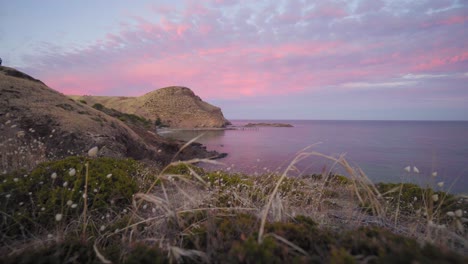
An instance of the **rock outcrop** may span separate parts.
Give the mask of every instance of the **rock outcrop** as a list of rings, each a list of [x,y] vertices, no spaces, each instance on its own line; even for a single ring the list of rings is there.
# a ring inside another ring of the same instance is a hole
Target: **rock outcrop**
[[[285,123],[249,123],[244,126],[245,127],[293,127],[293,125]]]
[[[185,87],[174,86],[159,89],[151,92],[139,97],[118,97],[96,96],[69,96],[76,100],[84,100],[90,105],[101,104],[108,108],[117,110],[126,113],[138,115],[154,121],[159,120],[164,125],[175,128],[217,128],[224,127],[230,123],[225,118],[220,108],[205,102],[191,90]]]
[[[171,160],[184,142],[169,141],[159,136],[150,129],[124,122],[86,104],[74,100],[48,87],[40,81],[12,68],[0,66],[0,166],[1,170],[16,169],[28,164],[47,159],[61,158],[66,156],[84,154],[92,147],[98,146],[100,150],[98,155],[114,157],[131,157],[136,159],[157,161],[162,165]],[[186,159],[195,157],[204,158],[217,156],[217,152],[209,152],[200,145],[195,144],[182,152],[176,159]]]

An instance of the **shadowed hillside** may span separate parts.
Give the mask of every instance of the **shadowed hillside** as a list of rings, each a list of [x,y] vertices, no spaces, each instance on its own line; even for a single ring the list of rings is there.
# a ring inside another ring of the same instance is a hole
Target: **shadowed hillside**
[[[0,125],[2,149],[0,156],[2,168],[6,170],[23,167],[32,166],[38,161],[82,154],[93,146],[98,146],[100,155],[112,157],[131,157],[137,159],[150,159],[162,163],[168,162],[184,142],[170,142],[154,133],[154,128],[150,126],[143,126],[129,122],[123,118],[115,118],[86,104],[77,102],[50,88],[40,81],[12,68],[0,67]],[[200,145],[195,145],[186,149],[179,158],[204,157],[216,156],[216,153],[209,153]]]

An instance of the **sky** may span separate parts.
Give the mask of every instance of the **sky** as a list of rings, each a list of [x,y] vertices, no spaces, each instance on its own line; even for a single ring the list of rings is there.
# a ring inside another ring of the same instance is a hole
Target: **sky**
[[[308,119],[331,120],[468,120],[468,1],[464,0],[252,0],[202,0],[108,1],[18,0],[12,1],[0,0],[0,56],[3,60],[3,65],[17,68],[45,82],[48,86],[65,94],[125,96],[139,96],[159,88],[176,85],[189,87],[204,100],[221,108],[228,119]]]

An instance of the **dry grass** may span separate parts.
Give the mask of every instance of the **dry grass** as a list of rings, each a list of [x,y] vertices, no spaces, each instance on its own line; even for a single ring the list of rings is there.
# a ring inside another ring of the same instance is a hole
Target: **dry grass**
[[[210,244],[211,236],[216,236],[219,227],[216,223],[237,215],[249,215],[254,217],[258,244],[271,243],[271,239],[288,248],[297,256],[310,257],[308,251],[279,234],[266,230],[267,223],[277,222],[289,222],[299,215],[308,217],[318,224],[319,228],[345,233],[358,227],[377,226],[417,239],[421,244],[432,243],[441,248],[449,248],[467,256],[467,245],[466,219],[461,214],[453,212],[453,217],[442,208],[445,196],[435,201],[433,192],[424,190],[419,198],[422,202],[421,207],[409,211],[401,206],[405,194],[403,185],[398,185],[383,193],[373,184],[362,170],[352,167],[343,156],[333,157],[305,149],[297,155],[281,175],[269,173],[255,177],[246,175],[227,174],[221,171],[215,172],[202,172],[191,164],[206,162],[223,166],[219,162],[203,159],[196,159],[185,161],[174,161],[161,170],[152,180],[151,184],[134,195],[132,205],[126,209],[130,212],[119,218],[102,220],[84,217],[67,225],[59,225],[52,237],[57,238],[66,233],[76,233],[79,229],[85,234],[89,228],[94,230],[92,249],[99,260],[104,263],[111,263],[105,249],[117,241],[121,248],[120,260],[125,260],[128,254],[135,245],[143,244],[159,248],[171,262],[210,262],[216,254],[216,245]],[[323,172],[321,177],[309,177],[291,178],[289,174],[298,162],[316,158],[332,162],[333,167],[338,166],[346,171],[346,182],[328,172]],[[50,241],[41,237],[34,237],[15,245],[15,250],[10,254],[17,254],[31,245],[48,245]],[[201,230],[206,233],[206,246],[199,246],[196,239]],[[466,197],[457,197],[456,200],[466,204]],[[114,229],[110,226],[119,226],[123,220],[125,225]],[[360,256],[353,256],[356,260]]]

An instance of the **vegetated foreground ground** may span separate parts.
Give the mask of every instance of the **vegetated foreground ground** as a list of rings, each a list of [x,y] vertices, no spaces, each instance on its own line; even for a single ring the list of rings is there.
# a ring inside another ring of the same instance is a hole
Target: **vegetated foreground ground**
[[[74,156],[60,160],[41,163],[31,171],[18,171],[2,174],[0,184],[0,227],[1,233],[0,256],[2,263],[162,263],[170,262],[203,263],[356,263],[467,263],[467,197],[459,197],[409,184],[371,184],[363,174],[349,166],[344,159],[335,159],[348,173],[347,177],[327,173],[293,178],[283,175],[267,174],[255,177],[239,174],[229,174],[223,171],[207,172],[191,164],[200,161],[176,162],[164,168],[152,168],[135,160]],[[308,155],[298,157],[293,163]]]

